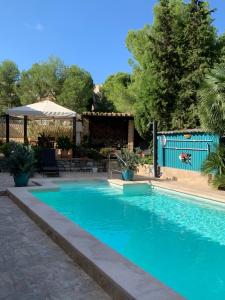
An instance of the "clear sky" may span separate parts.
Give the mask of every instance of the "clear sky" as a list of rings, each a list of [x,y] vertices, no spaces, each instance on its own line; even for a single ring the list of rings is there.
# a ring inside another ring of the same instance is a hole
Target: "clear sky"
[[[131,29],[137,29],[142,28],[144,24],[152,22],[155,0],[0,0],[1,7],[0,12],[0,35],[1,39],[0,60],[9,59],[15,61],[21,70],[29,68],[33,63],[45,60],[50,56],[58,56],[67,64],[76,64],[90,72],[92,75],[95,83],[102,83],[106,78],[109,75],[119,71],[130,71],[128,60],[130,55],[126,48],[125,43],[127,32]],[[214,15],[216,28],[217,26],[219,33],[225,32],[225,0],[210,0],[212,7],[216,7],[217,11]]]

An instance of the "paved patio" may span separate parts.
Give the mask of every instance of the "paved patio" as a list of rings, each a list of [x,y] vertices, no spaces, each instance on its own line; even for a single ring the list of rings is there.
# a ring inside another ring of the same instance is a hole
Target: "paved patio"
[[[49,238],[44,234],[31,219],[6,196],[1,196],[0,199],[0,299],[15,300],[45,300],[49,299],[78,300],[107,300],[111,298],[77,265]]]
[[[60,177],[65,178],[69,178],[73,179],[80,178],[91,178],[95,177],[103,178],[107,178],[107,173],[101,173],[83,172],[60,172]],[[13,176],[10,176],[10,174],[6,172],[0,172],[0,194],[6,191],[7,187],[13,187],[14,185],[14,183]],[[35,173],[34,178],[37,178],[44,179],[48,177],[43,177],[41,174],[37,173]],[[29,181],[29,185],[35,185],[33,184],[32,183],[32,177]]]

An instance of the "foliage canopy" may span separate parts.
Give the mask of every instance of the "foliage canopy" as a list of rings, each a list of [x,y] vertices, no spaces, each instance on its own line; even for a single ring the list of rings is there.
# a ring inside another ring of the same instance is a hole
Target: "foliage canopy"
[[[225,63],[218,65],[208,73],[203,82],[200,89],[199,94],[199,114],[202,126],[207,130],[211,131],[220,135],[225,135]]]

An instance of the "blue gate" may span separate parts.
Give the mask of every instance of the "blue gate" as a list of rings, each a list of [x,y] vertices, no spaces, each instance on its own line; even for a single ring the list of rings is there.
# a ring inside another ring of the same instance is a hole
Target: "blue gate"
[[[186,130],[182,131],[159,132],[157,136],[158,144],[158,162],[160,166],[196,171],[200,171],[203,162],[207,157],[210,152],[214,151],[216,147],[219,143],[219,136],[214,134],[207,133],[200,130]]]

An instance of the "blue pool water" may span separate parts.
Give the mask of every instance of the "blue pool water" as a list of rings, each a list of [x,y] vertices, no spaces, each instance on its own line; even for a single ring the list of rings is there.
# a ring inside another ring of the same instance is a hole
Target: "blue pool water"
[[[203,201],[198,202],[184,195],[172,193],[164,190],[148,188],[143,194],[140,190],[134,189],[123,192],[119,189],[109,186],[105,181],[78,181],[78,182],[59,183],[59,190],[53,191],[36,191],[31,193],[37,198],[79,225],[94,236],[111,247],[134,263],[160,280],[188,299],[200,299],[209,300],[225,299],[225,208],[221,205],[216,206]]]

